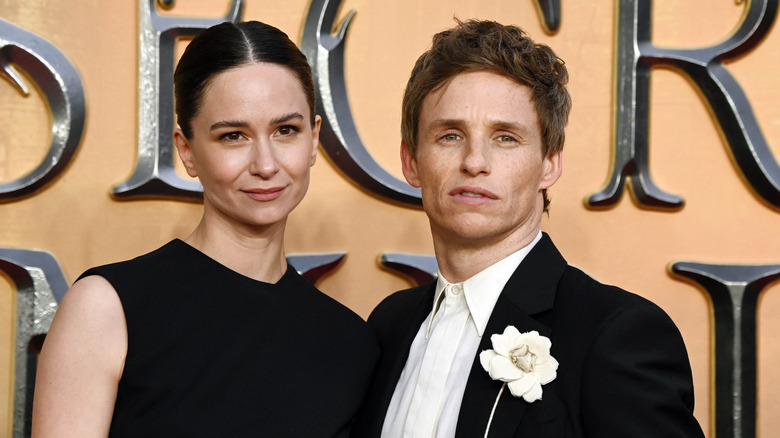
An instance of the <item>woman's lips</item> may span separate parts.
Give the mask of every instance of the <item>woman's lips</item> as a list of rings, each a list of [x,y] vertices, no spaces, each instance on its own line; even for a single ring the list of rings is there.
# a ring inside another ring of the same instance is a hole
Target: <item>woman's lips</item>
[[[271,201],[281,196],[285,187],[272,187],[270,188],[263,188],[251,189],[243,190],[251,199],[264,202]]]

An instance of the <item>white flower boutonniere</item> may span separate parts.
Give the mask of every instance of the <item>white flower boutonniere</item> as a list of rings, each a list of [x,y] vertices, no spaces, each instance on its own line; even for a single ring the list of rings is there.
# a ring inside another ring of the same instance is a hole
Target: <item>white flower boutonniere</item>
[[[557,378],[558,361],[550,355],[551,342],[549,338],[542,336],[536,331],[521,333],[513,326],[507,326],[502,335],[496,334],[491,336],[493,350],[485,350],[480,353],[480,363],[489,374],[492,379],[504,382],[494,404],[485,434],[486,438],[497,404],[504,389],[507,385],[514,397],[522,397],[526,401],[530,403],[542,398],[542,386]]]
[[[483,367],[489,374],[491,378],[505,382],[514,396],[518,397],[522,396],[527,402],[534,402],[542,397],[542,390],[541,386],[550,382],[556,378],[558,363],[550,354],[551,342],[549,338],[542,336],[536,331],[521,333],[513,326],[508,326],[501,335],[495,334],[491,336],[493,350],[487,350],[480,353],[480,361]]]

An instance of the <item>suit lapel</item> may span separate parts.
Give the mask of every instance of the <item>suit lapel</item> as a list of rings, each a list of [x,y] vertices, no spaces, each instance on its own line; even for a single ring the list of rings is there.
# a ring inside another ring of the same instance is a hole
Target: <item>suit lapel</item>
[[[551,329],[537,318],[542,314],[552,310],[558,281],[566,268],[566,262],[557,250],[548,236],[544,234],[542,238],[515,271],[499,297],[487,325],[470,373],[460,411],[456,433],[456,437],[468,437],[483,436],[494,404],[503,382],[492,380],[480,364],[478,356],[481,351],[492,349],[491,335],[502,333],[508,325],[513,325],[521,332],[536,330],[543,336],[551,337]],[[518,429],[528,403],[521,398],[512,396],[508,388],[505,388],[498,403],[490,429],[489,438],[512,437]]]
[[[391,359],[387,361],[387,380],[382,399],[386,399],[386,405],[389,405],[391,399],[396,385],[408,358],[411,345],[421,325],[431,311],[432,307],[435,288],[435,282],[421,295],[421,298],[410,311],[408,319],[398,324],[398,333],[392,336],[386,345],[387,355]]]
[[[409,355],[409,349],[421,325],[432,309],[435,286],[435,282],[429,285],[421,286],[422,292],[418,294],[419,299],[410,304],[406,312],[407,317],[399,321],[396,329],[388,336],[382,338],[382,358],[373,379],[373,388],[369,391],[370,395],[365,408],[367,419],[371,418],[371,431],[365,436],[380,437],[385,416],[399,378]]]

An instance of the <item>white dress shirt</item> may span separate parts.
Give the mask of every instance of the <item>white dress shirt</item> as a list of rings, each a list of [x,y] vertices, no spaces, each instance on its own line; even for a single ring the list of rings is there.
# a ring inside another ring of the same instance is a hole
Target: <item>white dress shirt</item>
[[[382,438],[454,438],[459,411],[468,377],[481,339],[496,302],[505,285],[518,266],[542,236],[541,231],[529,245],[494,264],[461,283],[451,284],[439,272],[432,312],[421,325],[410,347],[410,354],[397,384],[383,424]]]

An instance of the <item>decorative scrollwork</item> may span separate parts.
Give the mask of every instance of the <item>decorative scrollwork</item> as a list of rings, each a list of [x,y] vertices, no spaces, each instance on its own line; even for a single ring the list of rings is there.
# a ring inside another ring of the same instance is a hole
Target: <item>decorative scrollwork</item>
[[[131,178],[113,187],[113,195],[118,199],[170,198],[175,199],[200,200],[202,196],[202,187],[199,182],[182,178],[176,173],[174,165],[176,155],[172,138],[174,126],[173,82],[175,41],[181,37],[193,37],[208,27],[227,21],[240,21],[243,11],[243,0],[232,0],[229,10],[223,17],[209,18],[176,17],[159,14],[155,8],[156,0],[139,0],[139,35],[138,132],[138,153],[136,167]]]
[[[774,157],[762,132],[747,96],[737,81],[726,68],[724,61],[743,55],[754,47],[767,35],[778,12],[778,0],[759,0],[747,2],[747,8],[739,27],[725,40],[709,47],[690,49],[670,49],[653,46],[651,38],[652,18],[652,0],[621,0],[615,2],[618,13],[615,97],[614,155],[612,172],[605,187],[587,199],[585,203],[591,207],[606,207],[617,203],[623,193],[626,179],[630,178],[632,190],[640,204],[654,208],[678,209],[683,207],[684,201],[681,197],[665,192],[656,186],[649,172],[649,92],[651,67],[669,66],[689,77],[707,101],[725,137],[735,163],[746,180],[760,197],[774,208],[780,209],[780,167]]]
[[[35,169],[20,178],[0,185],[0,202],[12,201],[30,195],[41,188],[61,173],[74,155],[81,141],[86,118],[86,105],[82,81],[76,69],[61,51],[44,39],[0,19],[0,75],[6,76],[15,87],[25,96],[29,95],[29,89],[15,67],[23,70],[41,91],[52,115],[52,137],[47,155]]]
[[[338,168],[360,186],[373,193],[407,205],[421,205],[420,190],[411,186],[390,174],[375,161],[362,142],[354,121],[347,96],[344,69],[345,38],[355,11],[350,11],[346,18],[333,34],[331,33],[341,1],[313,0],[307,14],[301,46],[313,70],[317,102],[317,112],[323,119],[320,135],[320,140],[325,151]],[[560,0],[537,0],[538,5],[544,16],[544,26],[549,31],[557,30],[560,23]]]

